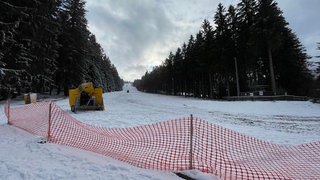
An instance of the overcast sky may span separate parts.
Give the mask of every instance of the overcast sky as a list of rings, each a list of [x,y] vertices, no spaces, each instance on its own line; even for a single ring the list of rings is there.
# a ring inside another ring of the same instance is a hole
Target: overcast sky
[[[203,19],[209,19],[211,23],[219,1],[226,7],[232,4],[236,5],[240,0],[137,0],[87,0],[86,8],[89,30],[96,35],[97,40],[101,45],[112,62],[116,67],[121,77],[127,81],[132,81],[139,78],[147,71],[158,65],[168,57],[170,51],[175,52],[178,47],[181,47],[184,42],[188,42],[190,35],[194,35],[200,30]],[[298,37],[300,41],[306,48],[309,55],[312,56],[320,55],[320,51],[316,50],[317,46],[316,43],[320,41],[320,0],[277,0],[278,4],[291,28]]]

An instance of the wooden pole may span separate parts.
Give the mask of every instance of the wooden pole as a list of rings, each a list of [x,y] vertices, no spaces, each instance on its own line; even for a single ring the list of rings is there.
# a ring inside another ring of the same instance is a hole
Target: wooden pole
[[[51,131],[51,114],[52,104],[53,103],[49,102],[49,110],[48,125],[48,131],[47,140],[48,142],[51,140],[51,136],[50,133],[51,135],[50,129]]]
[[[7,100],[7,104],[8,118],[7,116],[8,120],[8,124],[10,125],[11,124],[10,121],[10,104],[9,100]]]
[[[235,65],[236,77],[237,91],[237,96],[240,96],[240,90],[239,81],[238,68],[237,63],[237,59],[238,58],[234,57]]]
[[[190,148],[189,161],[190,159],[189,164],[189,168],[190,170],[193,169],[193,116],[191,113],[190,118]]]
[[[271,48],[268,48],[269,65],[270,71],[271,86],[273,93],[273,95],[276,95],[276,87],[275,78],[273,65],[272,52]]]

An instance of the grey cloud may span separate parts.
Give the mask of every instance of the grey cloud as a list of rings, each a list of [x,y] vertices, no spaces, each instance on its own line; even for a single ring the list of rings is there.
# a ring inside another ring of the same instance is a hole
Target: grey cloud
[[[277,0],[278,4],[280,8],[283,12],[283,14],[289,24],[289,26],[299,39],[303,46],[305,46],[308,54],[313,57],[320,53],[316,50],[317,46],[316,43],[320,41],[320,30],[319,32],[320,24],[320,11],[319,13],[320,1],[318,0],[294,0],[296,1],[288,0]],[[312,58],[311,61],[320,61],[315,58]]]
[[[219,1],[217,0],[117,0],[89,0],[87,3],[87,15],[90,31],[96,35],[98,41],[102,46],[111,60],[116,66],[120,75],[126,80],[131,80],[139,78],[144,74],[146,70],[150,70],[152,66],[159,65],[168,55],[170,51],[175,51],[177,47],[181,46],[183,42],[187,42],[191,34],[196,34],[205,18],[209,19],[211,23]],[[281,10],[283,10],[285,18],[290,24],[291,29],[296,33],[309,54],[313,56],[320,53],[316,52],[316,42],[320,41],[319,29],[320,25],[318,8],[320,7],[320,0],[279,0],[278,4]],[[223,5],[227,7],[231,4],[236,5],[240,0],[223,0]]]
[[[90,0],[87,4],[88,11],[87,16],[89,23],[90,30],[95,34],[99,42],[106,51],[111,60],[116,66],[120,74],[123,78],[132,80],[132,75],[128,75],[128,69],[138,68],[134,64],[139,64],[147,69],[139,69],[131,70],[131,72],[136,72],[135,78],[139,78],[144,74],[146,70],[150,70],[152,66],[159,65],[168,55],[170,51],[175,51],[177,47],[182,45],[183,42],[187,41],[190,35],[196,33],[200,28],[203,19],[213,15],[217,2],[209,0],[176,1],[168,0],[140,0],[128,1],[122,0],[118,1],[108,0]],[[213,7],[207,6],[212,4]]]
[[[124,68],[124,72],[125,71],[127,76],[130,77],[135,77],[137,73],[138,74],[142,74],[140,73],[143,72],[145,73],[147,71],[145,70],[149,68],[148,67],[144,65],[129,65],[131,66],[126,66],[128,67]]]
[[[88,13],[89,25],[93,27],[93,29],[103,29],[103,31],[99,30],[97,34],[101,33],[100,37],[103,36],[103,38],[99,40],[103,47],[108,47],[107,53],[110,57],[112,62],[116,64],[119,71],[124,68],[118,68],[121,67],[125,67],[129,64],[133,64],[144,63],[145,59],[143,59],[144,53],[151,47],[159,41],[165,41],[169,38],[175,27],[162,9],[162,8],[152,1],[145,0],[123,1],[105,0],[102,5],[100,1],[96,4],[92,3],[88,5],[89,11],[95,11],[91,13]]]

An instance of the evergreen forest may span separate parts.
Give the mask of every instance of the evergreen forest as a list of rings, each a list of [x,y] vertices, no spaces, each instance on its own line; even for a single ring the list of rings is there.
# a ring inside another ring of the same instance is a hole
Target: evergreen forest
[[[45,93],[52,93],[53,91],[58,94],[63,93],[68,96],[68,89],[78,87],[83,81],[92,82],[97,87],[103,87],[105,92],[121,90],[123,85],[123,81],[119,76],[116,68],[112,63],[100,45],[96,40],[95,35],[88,31],[85,6],[85,0],[48,0],[44,1],[40,0],[0,0],[0,99],[4,99],[28,92]]]
[[[175,52],[171,52],[161,65],[154,67],[152,71],[147,71],[143,77],[139,80],[135,80],[134,84],[139,90],[148,92],[199,97],[204,98],[219,99],[226,96],[235,96],[244,95],[249,92],[255,93],[263,91],[265,95],[277,95],[286,94],[304,96],[314,96],[319,88],[319,81],[308,67],[308,61],[310,58],[306,52],[305,48],[300,42],[295,33],[289,28],[288,23],[285,19],[282,12],[274,0],[239,0],[238,5],[231,5],[227,7],[220,3],[217,8],[213,18],[213,23],[206,19],[203,22],[199,31],[196,35],[191,35],[188,41],[178,48]]]

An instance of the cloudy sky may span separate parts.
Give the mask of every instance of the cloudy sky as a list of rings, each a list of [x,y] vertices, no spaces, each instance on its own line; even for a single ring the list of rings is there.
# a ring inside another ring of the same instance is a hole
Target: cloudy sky
[[[131,81],[135,79],[139,79],[147,70],[151,70],[153,66],[159,65],[167,58],[170,51],[175,52],[183,43],[188,41],[190,35],[195,35],[199,30],[204,19],[212,20],[218,4],[220,2],[226,7],[232,4],[236,5],[240,0],[87,0],[86,8],[87,12],[88,25],[91,32],[96,35],[97,40],[101,45],[112,62],[116,67],[120,75],[124,80]],[[313,56],[320,55],[320,51],[316,50],[317,46],[316,43],[320,41],[320,13],[319,9],[320,5],[320,0],[277,0],[278,4],[291,28],[296,34],[302,44],[306,47],[308,55]]]

